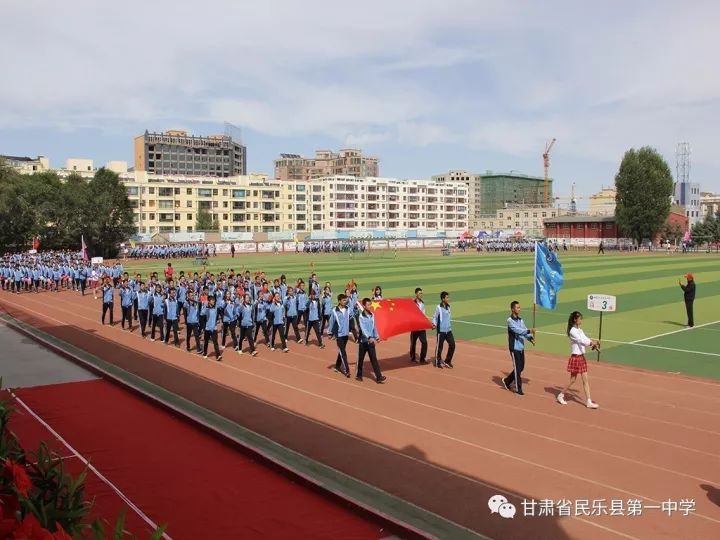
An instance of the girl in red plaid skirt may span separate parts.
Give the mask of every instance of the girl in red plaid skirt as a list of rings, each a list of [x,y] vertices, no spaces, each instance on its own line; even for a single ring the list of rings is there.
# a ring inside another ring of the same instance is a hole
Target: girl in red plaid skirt
[[[557,401],[563,405],[567,404],[564,395],[577,380],[577,375],[580,374],[586,399],[586,407],[593,409],[598,409],[597,403],[593,402],[590,395],[590,389],[587,370],[587,362],[585,358],[585,347],[591,347],[592,350],[599,350],[601,343],[597,340],[593,340],[587,337],[581,328],[583,318],[581,312],[575,311],[571,313],[568,321],[567,334],[570,339],[571,349],[571,355],[568,363],[567,370],[570,374],[570,380],[566,387],[557,395]]]

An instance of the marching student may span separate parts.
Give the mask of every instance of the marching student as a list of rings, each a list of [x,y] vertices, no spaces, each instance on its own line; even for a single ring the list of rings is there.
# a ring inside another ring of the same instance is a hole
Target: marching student
[[[326,285],[324,288],[322,298],[321,300],[322,312],[321,333],[324,333],[327,326],[327,332],[329,336],[330,318],[332,314],[333,306],[332,291],[329,285]]]
[[[570,340],[571,350],[571,355],[568,363],[567,370],[570,374],[570,381],[562,391],[557,395],[557,400],[561,405],[566,405],[565,394],[575,382],[578,374],[580,374],[586,399],[586,406],[591,409],[596,409],[599,407],[597,403],[593,402],[591,398],[587,370],[587,362],[584,355],[586,347],[590,346],[592,350],[598,350],[600,347],[600,342],[587,337],[581,328],[583,319],[582,313],[575,311],[570,314],[567,327],[567,334]]]
[[[123,280],[119,293],[121,301],[121,327],[124,331],[125,326],[125,322],[127,319],[128,326],[128,330],[132,332],[132,308],[135,297],[135,293],[126,280]]]
[[[239,354],[243,353],[242,349],[243,341],[247,338],[252,356],[256,356],[257,354],[253,337],[253,330],[254,326],[253,315],[253,306],[251,294],[246,294],[243,302],[240,306],[237,315],[238,321],[240,325],[240,335],[236,349]]]
[[[137,273],[134,280],[133,279],[131,288],[135,291],[135,296],[133,302],[133,312],[134,320],[138,322],[139,316],[138,310],[139,312],[138,296],[137,296],[140,290],[140,286],[142,282],[142,278],[140,273]]]
[[[428,347],[426,330],[412,331],[410,337],[410,349],[409,353],[411,362],[423,364],[427,364],[426,356]],[[420,311],[425,315],[425,306],[423,300],[423,290],[418,287],[415,290],[415,296],[414,301]],[[416,356],[416,346],[418,339],[421,344],[420,356],[419,361]]]
[[[368,354],[375,375],[376,383],[381,384],[386,381],[386,377],[382,375],[377,359],[375,343],[380,340],[375,324],[374,314],[370,311],[371,301],[368,297],[362,300],[363,309],[358,318],[358,325],[360,330],[360,334],[358,344],[358,359],[356,375],[356,380],[363,381],[363,366],[366,353]]]
[[[114,306],[113,297],[113,293],[114,289],[109,278],[107,278],[101,288],[102,299],[103,303],[102,310],[102,315],[101,320],[103,325],[105,324],[105,320],[106,314],[109,310],[109,321],[110,325],[113,325],[113,304]]]
[[[287,292],[287,296],[284,303],[286,319],[285,332],[286,336],[289,336],[289,330],[292,325],[295,336],[296,342],[299,343],[304,343],[299,333],[298,322],[297,323],[298,315],[298,311],[297,300],[294,293],[294,289],[292,287],[288,287]]]
[[[317,339],[320,348],[325,348],[322,339],[322,332],[320,328],[321,308],[320,302],[316,297],[315,290],[311,288],[309,294],[310,294],[307,312],[307,320],[305,330],[305,345],[309,346],[310,334],[310,330],[314,329]]]
[[[304,283],[302,280],[298,280],[298,284],[296,294],[296,298],[298,315],[297,320],[302,323],[304,328],[307,330],[307,322],[308,297],[304,289]]]
[[[159,328],[160,336],[160,340],[164,342],[164,326],[163,328],[164,302],[165,298],[162,292],[162,287],[158,284],[155,289],[155,292],[152,297],[152,309],[151,332],[151,341],[155,341],[155,331],[156,327]]]
[[[271,346],[269,337],[267,313],[271,305],[271,300],[270,302],[260,299],[255,303],[255,325],[254,338],[256,341],[261,329],[266,343],[268,348]]]
[[[330,332],[336,340],[338,351],[335,367],[335,371],[340,372],[348,378],[350,377],[350,372],[347,357],[346,347],[350,332],[350,322],[352,318],[352,314],[351,310],[348,306],[348,297],[344,294],[338,294],[338,304],[333,310],[332,317],[330,323]]]
[[[526,338],[530,343],[535,344],[534,333],[534,329],[529,331],[520,315],[521,311],[521,307],[518,301],[512,301],[510,305],[511,314],[507,321],[509,351],[512,359],[513,371],[506,377],[502,379],[503,386],[508,390],[514,382],[517,394],[524,395],[522,388],[522,380],[521,375],[525,365],[524,344]]]
[[[453,368],[452,360],[455,349],[455,343],[451,327],[451,314],[449,300],[449,293],[443,290],[440,295],[441,302],[437,307],[433,319],[433,324],[437,331],[437,339],[435,360],[434,364],[436,368]],[[446,341],[448,345],[448,350],[446,358],[443,363],[442,356],[443,346]]]
[[[200,303],[195,299],[195,295],[192,290],[188,290],[186,298],[186,351],[191,353],[190,340],[192,334],[195,339],[196,350],[198,354],[202,353],[200,341],[200,330],[199,321]]]
[[[221,346],[223,350],[226,348],[226,339],[228,332],[232,340],[234,350],[238,350],[238,342],[236,333],[237,321],[237,316],[235,310],[235,304],[232,300],[229,291],[225,293],[223,301],[224,307],[222,313],[222,333]]]
[[[279,334],[282,346],[282,351],[287,353],[289,349],[288,348],[286,342],[284,330],[285,324],[285,308],[279,293],[275,293],[274,301],[271,305],[268,311],[273,314],[273,324],[271,336],[271,351],[275,351],[275,338],[277,332]]]
[[[146,336],[146,327],[148,320],[149,307],[151,296],[146,287],[145,282],[140,282],[140,289],[137,294],[138,315],[141,332],[141,336],[144,340]]]
[[[170,288],[168,296],[165,300],[164,304],[164,314],[166,326],[165,330],[164,343],[167,345],[169,341],[171,328],[172,329],[175,347],[180,345],[178,333],[179,329],[179,304],[177,300],[175,288]]]
[[[217,334],[218,310],[215,304],[216,301],[214,296],[209,296],[207,305],[203,306],[202,310],[202,314],[205,318],[204,333],[203,358],[207,359],[208,358],[207,354],[210,341],[213,343],[216,360],[221,362],[222,356],[220,353]]]

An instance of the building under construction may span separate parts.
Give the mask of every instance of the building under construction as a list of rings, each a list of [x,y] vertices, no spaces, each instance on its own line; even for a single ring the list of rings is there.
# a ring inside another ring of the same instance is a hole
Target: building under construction
[[[480,214],[494,214],[496,210],[513,205],[544,205],[544,187],[545,179],[541,177],[531,176],[512,172],[508,173],[494,173],[489,171],[480,175]],[[552,201],[552,179],[548,179],[549,197]]]

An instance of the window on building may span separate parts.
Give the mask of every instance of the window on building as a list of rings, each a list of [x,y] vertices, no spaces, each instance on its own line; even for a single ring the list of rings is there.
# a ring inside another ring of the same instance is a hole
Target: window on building
[[[149,187],[148,189],[148,193],[150,194],[154,194],[155,192],[155,188],[153,187]]]
[[[192,195],[192,188],[187,188],[186,190],[186,194],[188,195]]]

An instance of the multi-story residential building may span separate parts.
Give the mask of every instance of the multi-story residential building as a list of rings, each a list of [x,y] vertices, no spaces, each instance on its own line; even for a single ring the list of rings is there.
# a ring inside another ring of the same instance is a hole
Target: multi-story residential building
[[[222,177],[229,177],[247,174],[246,155],[246,147],[228,135],[199,136],[189,135],[184,131],[172,130],[164,133],[151,133],[147,131],[142,135],[135,138],[134,145],[135,170],[161,175],[176,175]]]
[[[319,179],[311,183],[313,198],[313,226],[319,225],[316,230],[344,230],[359,229],[366,230],[381,229],[391,231],[468,230],[468,187],[462,182],[437,182],[425,180],[401,180],[390,178],[357,178],[350,176],[333,176]],[[315,218],[323,216],[322,226]],[[316,200],[316,193],[325,198]]]
[[[589,197],[590,203],[589,213],[593,215],[614,215],[615,211],[617,190],[613,187],[603,187],[599,192],[594,194]]]
[[[701,221],[704,217],[701,211],[701,201],[700,184],[691,182],[676,182],[674,186],[673,203],[680,206],[684,207],[687,218],[691,227],[699,221]]]
[[[298,154],[281,154],[280,158],[275,161],[275,179],[284,181],[291,180],[308,181],[323,177],[338,175],[361,177],[379,177],[378,157],[364,156],[362,151],[358,149],[343,149],[336,153],[328,150],[317,150],[313,158],[302,157]]]
[[[261,174],[228,178],[191,178],[179,176],[160,176],[137,172],[121,176],[127,188],[139,233],[172,232],[195,232],[197,213],[202,209],[210,213],[220,232],[293,232],[309,234],[313,231],[354,231],[380,229],[390,231],[450,231],[467,230],[467,189],[463,183],[436,184],[428,181],[332,176],[308,182],[271,180]]]
[[[720,194],[706,192],[702,192],[700,198],[700,208],[699,212],[702,220],[710,213],[717,214],[720,210]]]
[[[539,205],[543,204],[544,188],[544,178],[531,176],[513,172],[507,173],[495,173],[487,170],[484,174],[469,173],[463,170],[455,170],[448,173],[432,176],[432,180],[438,182],[451,182],[460,181],[465,183],[468,188],[469,196],[469,228],[474,229],[484,229],[481,223],[488,220],[488,216],[494,216],[497,211],[505,208],[509,205]],[[549,196],[552,201],[552,180],[549,180]]]
[[[0,155],[0,162],[3,162],[7,166],[23,174],[33,174],[33,173],[46,171],[50,169],[49,160],[44,156],[37,156],[36,158],[17,156]]]
[[[567,210],[551,207],[545,207],[542,205],[511,205],[501,210],[497,210],[494,215],[486,215],[482,217],[478,225],[480,230],[489,231],[493,233],[498,232],[506,232],[522,231],[526,234],[535,237],[541,237],[544,232],[544,220],[567,214]]]

